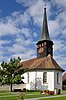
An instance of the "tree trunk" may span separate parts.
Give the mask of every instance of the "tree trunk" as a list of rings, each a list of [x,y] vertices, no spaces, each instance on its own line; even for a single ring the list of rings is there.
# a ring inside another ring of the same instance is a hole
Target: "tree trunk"
[[[11,89],[11,93],[12,91],[12,84],[11,82],[11,88],[10,86]]]
[[[11,85],[10,83],[11,87],[10,85],[11,91],[12,93],[12,73],[11,75]]]

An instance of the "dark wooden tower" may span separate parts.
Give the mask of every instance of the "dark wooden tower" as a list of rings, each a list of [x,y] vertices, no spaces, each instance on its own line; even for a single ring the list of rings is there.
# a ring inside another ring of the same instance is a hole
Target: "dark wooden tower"
[[[43,23],[41,36],[39,40],[36,45],[37,45],[37,58],[47,57],[48,54],[52,54],[50,55],[53,56],[53,41],[51,41],[49,34],[47,21],[46,8],[46,7],[45,5],[44,12],[44,16]]]

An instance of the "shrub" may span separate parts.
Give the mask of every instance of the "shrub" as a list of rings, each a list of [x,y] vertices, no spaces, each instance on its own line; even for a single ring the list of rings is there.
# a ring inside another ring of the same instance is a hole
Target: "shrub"
[[[20,98],[18,99],[24,100],[25,96],[26,96],[25,93],[23,93],[21,92],[18,97]]]

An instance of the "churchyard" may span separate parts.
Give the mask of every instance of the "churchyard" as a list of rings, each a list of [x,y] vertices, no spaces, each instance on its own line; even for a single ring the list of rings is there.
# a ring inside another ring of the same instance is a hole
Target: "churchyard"
[[[25,99],[32,98],[37,98],[44,97],[48,97],[50,98],[38,99],[41,100],[58,100],[58,99],[62,100],[66,100],[66,96],[62,96],[62,94],[65,95],[66,93],[66,91],[62,91],[64,92],[60,95],[52,95],[53,96],[54,96],[52,99],[51,96],[51,95],[49,95],[42,94],[39,92],[24,92],[25,96],[24,94],[25,98]],[[4,91],[0,91],[0,100],[20,100],[18,96],[19,96],[19,93],[15,92]],[[56,96],[61,96],[59,97],[55,97]]]

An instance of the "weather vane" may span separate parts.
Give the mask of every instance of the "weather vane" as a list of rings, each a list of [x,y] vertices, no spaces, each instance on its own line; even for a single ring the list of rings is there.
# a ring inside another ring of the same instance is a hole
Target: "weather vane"
[[[44,8],[46,8],[46,0],[44,0]]]

